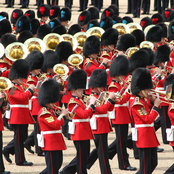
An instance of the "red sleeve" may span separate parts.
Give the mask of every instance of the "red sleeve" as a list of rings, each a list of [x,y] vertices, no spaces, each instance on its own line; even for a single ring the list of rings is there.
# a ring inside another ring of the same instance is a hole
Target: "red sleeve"
[[[13,94],[14,95],[12,95],[9,97],[17,101],[23,101],[31,98],[32,96],[29,90],[25,91],[27,92],[22,92],[16,89]]]
[[[107,111],[113,111],[114,107],[114,104],[111,104],[108,100],[107,103],[102,105],[99,107],[95,107],[95,111],[101,114],[106,112]]]

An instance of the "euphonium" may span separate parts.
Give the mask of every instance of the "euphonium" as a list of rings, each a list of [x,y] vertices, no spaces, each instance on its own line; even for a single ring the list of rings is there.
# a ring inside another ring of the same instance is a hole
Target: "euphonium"
[[[132,23],[128,23],[127,26],[128,26],[130,30],[130,34],[131,33],[136,29],[142,30],[142,27],[137,23],[136,23],[130,22]]]
[[[130,29],[129,28],[126,24],[121,23],[115,24],[111,27],[117,29],[119,34],[119,36],[125,34],[129,34],[130,33]]]
[[[125,53],[126,56],[129,60],[129,57],[137,51],[140,49],[137,47],[131,47],[127,49]]]
[[[152,42],[148,41],[144,41],[140,43],[140,48],[151,48],[153,51],[154,45]]]
[[[89,35],[92,36],[97,36],[100,40],[103,33],[104,33],[104,29],[103,29],[99,27],[93,27],[89,29],[85,32]]]
[[[73,54],[69,56],[68,59],[68,63],[73,66],[77,67],[77,69],[81,69],[79,67],[80,63],[81,65],[83,61],[83,57],[79,54]]]

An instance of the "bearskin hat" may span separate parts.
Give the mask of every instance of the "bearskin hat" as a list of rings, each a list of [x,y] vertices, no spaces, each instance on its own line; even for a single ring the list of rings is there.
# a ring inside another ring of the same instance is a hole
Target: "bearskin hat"
[[[116,15],[115,15],[111,17],[113,22],[113,25],[117,23],[122,23],[123,19],[122,21],[122,18]]]
[[[154,64],[156,65],[160,62],[164,62],[169,61],[170,51],[170,47],[167,45],[165,44],[160,46],[156,49],[155,53]]]
[[[119,9],[116,4],[112,4],[107,8],[109,8],[113,9],[114,13],[114,15],[120,16],[119,15]]]
[[[143,31],[139,29],[135,29],[131,34],[135,36],[136,40],[136,44],[138,47],[143,40],[144,42],[145,36]]]
[[[50,8],[50,14],[49,17],[51,21],[53,18],[58,18],[58,16],[60,12],[60,7],[57,5],[53,6]]]
[[[167,10],[163,11],[162,15],[163,19],[163,21],[168,22],[172,21],[174,18],[174,11],[171,9],[165,9]]]
[[[30,30],[34,36],[37,32],[38,27],[39,29],[40,23],[38,19],[37,19],[32,19],[30,22]]]
[[[157,42],[161,41],[162,36],[163,32],[163,30],[161,26],[157,25],[149,29],[149,31],[148,31],[146,36],[146,40],[152,42]]]
[[[47,16],[49,17],[50,13],[50,6],[45,4],[43,4],[39,6],[37,12],[37,17],[40,18]]]
[[[105,30],[106,30],[112,27],[113,26],[113,22],[111,17],[107,17],[103,18],[100,22],[100,27],[104,29]]]
[[[96,19],[94,20],[99,19],[99,9],[96,7],[91,7],[87,10],[91,13],[91,20]]]
[[[86,31],[91,28],[94,27],[100,27],[100,23],[98,21],[94,20],[90,20],[87,25],[85,29],[85,31]]]
[[[4,18],[4,19],[0,21],[0,39],[4,34],[8,33],[11,33],[12,31],[11,25],[9,21],[8,20]]]
[[[131,85],[131,91],[133,95],[138,95],[141,90],[150,89],[153,87],[152,82],[152,80],[151,75],[149,70],[145,68],[139,68],[135,70],[132,76]]]
[[[129,63],[129,72],[131,73],[136,69],[140,67],[146,68],[147,64],[148,65],[150,57],[148,52],[144,50],[141,49],[137,51],[131,55],[128,61]]]
[[[19,33],[25,30],[30,30],[30,18],[24,15],[22,16],[17,20],[15,28],[16,33]]]
[[[6,18],[8,21],[9,17],[7,12],[0,12],[0,20],[4,18]]]
[[[156,26],[157,23],[162,22],[163,22],[163,19],[161,14],[160,13],[157,13],[153,14],[151,18],[154,25],[155,24]]]
[[[29,65],[27,61],[23,59],[19,59],[15,61],[12,65],[10,69],[9,78],[11,80],[22,78],[27,79],[27,78],[29,71]]]
[[[79,15],[78,20],[78,24],[81,26],[86,25],[91,19],[91,13],[90,12],[85,10],[86,11],[84,11]]]
[[[59,13],[59,16],[58,17],[60,21],[70,21],[71,19],[71,10],[67,7],[63,8],[62,8]]]
[[[42,72],[47,72],[47,69],[53,68],[55,64],[58,64],[59,63],[58,58],[57,52],[50,50],[48,50],[44,52],[44,62],[42,68]]]
[[[174,38],[174,21],[171,21],[168,27],[168,31],[169,37],[172,41]]]
[[[68,82],[67,87],[68,91],[72,90],[81,89],[85,89],[86,87],[87,75],[85,71],[80,69],[78,70],[74,70],[70,75],[68,79]]]
[[[141,19],[140,24],[143,30],[149,25],[152,25],[153,24],[152,19],[148,17],[145,17]]]
[[[51,33],[51,27],[47,24],[43,25],[42,25],[38,28],[37,33],[37,38],[40,38],[42,40],[47,34]]]
[[[111,8],[107,8],[102,12],[101,16],[101,20],[102,20],[107,17],[113,17],[111,16],[115,15],[115,13],[113,9]]]
[[[75,34],[78,32],[81,32],[81,26],[79,24],[75,24],[71,26],[68,30],[68,34],[74,35]]]
[[[40,106],[45,107],[46,104],[51,103],[55,103],[59,100],[60,90],[59,83],[56,81],[52,79],[48,79],[48,80],[44,82],[41,86],[39,90],[38,97],[38,101]]]
[[[52,29],[52,33],[56,33],[60,35],[65,34],[66,34],[66,29],[63,25],[59,25],[57,26]]]
[[[96,36],[91,36],[87,38],[83,46],[83,54],[86,58],[87,57],[92,54],[99,54],[100,50],[100,42],[98,37]]]
[[[17,42],[16,37],[15,35],[8,33],[6,34],[5,34],[1,37],[1,41],[0,41],[3,45],[5,49],[9,44],[10,44],[14,42]]]
[[[101,46],[114,45],[118,44],[117,43],[118,36],[118,32],[117,29],[111,28],[108,29],[102,34],[101,39]]]
[[[114,59],[113,60],[110,67],[109,72],[109,76],[112,77],[118,76],[122,75],[127,76],[128,74],[129,67],[128,60],[125,56],[121,55],[119,55]]]
[[[58,55],[59,63],[62,63],[63,59],[65,62],[71,54],[73,54],[72,44],[71,46],[70,42],[63,41],[59,43],[56,48],[55,51]]]
[[[57,19],[53,19],[49,21],[48,25],[50,25],[51,29],[52,29],[57,26],[61,25],[61,22]]]
[[[127,24],[133,22],[133,19],[131,17],[127,16],[126,16],[122,18],[122,23]]]
[[[164,90],[166,90],[167,86],[172,84],[172,92],[171,96],[174,95],[174,74],[172,73],[170,74],[165,78],[164,85]]]
[[[161,26],[163,30],[162,35],[162,37],[167,38],[167,27],[165,23],[162,22],[157,24],[157,25]]]
[[[100,69],[95,69],[92,73],[90,79],[88,87],[90,88],[91,86],[91,88],[98,87],[102,87],[106,88],[107,82],[107,75],[106,70]]]
[[[118,41],[117,49],[120,51],[125,51],[130,47],[135,47],[136,45],[136,39],[134,35],[128,34],[123,34],[125,35],[121,35],[120,38],[119,43]]]
[[[44,61],[44,57],[42,53],[39,51],[32,51],[27,57],[26,59],[30,66],[30,71],[37,69],[41,69]]]
[[[35,12],[32,10],[27,10],[25,13],[26,16],[30,18],[30,20],[35,18]]]
[[[24,43],[26,40],[33,37],[33,35],[31,31],[26,30],[22,32],[21,33],[18,38],[18,42]]]
[[[12,11],[10,20],[12,24],[16,24],[17,21],[19,17],[21,17],[23,15],[23,11],[20,9],[16,9]]]

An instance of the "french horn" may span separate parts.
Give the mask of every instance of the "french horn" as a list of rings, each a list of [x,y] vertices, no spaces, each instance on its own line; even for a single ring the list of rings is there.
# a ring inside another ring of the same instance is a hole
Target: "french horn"
[[[73,36],[69,34],[64,34],[62,35],[61,35],[64,41],[69,42],[70,42],[71,46],[72,44],[73,51],[77,48],[78,44],[77,39]]]
[[[97,27],[93,27],[89,29],[85,32],[89,35],[92,36],[97,36],[101,41],[101,37],[104,32],[105,32],[103,28]]]
[[[25,59],[27,57],[28,53],[28,48],[22,43],[18,42],[14,42],[10,44],[6,47],[5,52],[6,57],[10,60],[14,62],[15,61],[19,59]]]
[[[4,47],[0,42],[0,58],[3,56],[5,51]]]
[[[24,44],[28,49],[29,53],[33,52],[31,51],[36,51],[36,50],[41,52],[44,53],[46,49],[46,45],[45,44],[41,39],[37,38],[31,38],[27,39],[24,43]]]
[[[142,30],[142,28],[138,23],[130,22],[132,23],[128,23],[127,26],[128,26],[130,30],[130,34],[131,33],[136,29]]]
[[[125,54],[129,60],[129,57],[137,51],[140,49],[137,47],[131,47],[127,49],[125,53]]]
[[[124,34],[129,34],[130,33],[130,29],[129,29],[128,25],[122,23],[119,23],[115,24],[111,27],[116,29],[117,29],[117,30],[119,34],[119,36],[123,35]]]
[[[68,63],[73,66],[77,67],[77,69],[81,69],[79,67],[80,63],[81,65],[83,61],[83,57],[79,54],[73,54],[69,56],[68,59]]]
[[[53,33],[49,33],[51,34],[47,34],[43,39],[44,44],[45,43],[47,49],[49,50],[53,50],[54,51],[59,43],[63,41],[64,39],[59,34]]]
[[[140,48],[151,48],[153,51],[154,45],[152,42],[148,41],[144,41],[140,43]]]

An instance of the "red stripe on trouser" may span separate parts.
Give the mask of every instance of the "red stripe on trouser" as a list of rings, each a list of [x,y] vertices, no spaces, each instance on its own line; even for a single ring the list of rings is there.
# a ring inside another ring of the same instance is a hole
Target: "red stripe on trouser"
[[[124,168],[125,168],[125,166],[123,156],[122,149],[121,140],[120,127],[121,126],[118,126],[119,130],[119,135],[120,145],[121,155]]]
[[[105,168],[106,174],[107,174],[107,169],[105,161],[104,154],[103,145],[101,140],[101,136],[100,134],[100,139],[102,151],[103,159]]]
[[[52,159],[52,155],[50,151],[50,156],[51,168],[51,173],[53,174],[53,166]]]
[[[143,153],[144,165],[144,174],[145,174],[145,157],[144,150],[143,148]]]
[[[82,174],[82,167],[81,164],[82,166],[81,161],[81,150],[80,141],[79,143],[79,152],[80,164],[80,168],[81,174]]]
[[[20,162],[22,162],[21,155],[21,149],[20,144],[19,131],[19,126],[17,124],[18,137],[18,144],[19,152]]]

